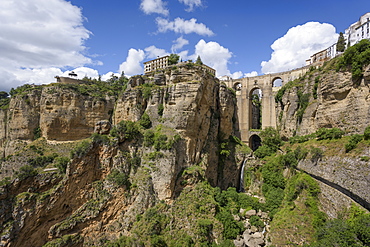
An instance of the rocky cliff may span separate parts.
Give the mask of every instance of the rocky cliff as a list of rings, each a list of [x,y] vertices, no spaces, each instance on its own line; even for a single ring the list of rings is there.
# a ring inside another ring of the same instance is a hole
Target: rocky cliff
[[[52,85],[28,91],[11,99],[9,110],[2,112],[6,129],[1,135],[10,142],[4,142],[5,154],[12,153],[7,145],[12,141],[25,141],[26,149],[39,150],[34,143],[27,144],[34,139],[35,129],[40,129],[41,138],[54,145],[60,141],[84,139],[97,131],[92,140],[80,142],[73,152],[73,158],[67,166],[66,174],[62,179],[53,169],[43,171],[44,175],[24,174],[23,180],[17,180],[5,186],[1,194],[2,211],[1,222],[1,246],[22,246],[26,242],[31,246],[41,246],[47,242],[58,243],[66,241],[72,246],[99,246],[105,241],[117,239],[122,234],[129,234],[136,217],[161,201],[171,204],[184,190],[205,179],[212,185],[225,189],[230,186],[238,187],[240,163],[235,160],[235,147],[238,143],[235,95],[212,76],[194,66],[185,65],[173,68],[149,78],[139,76],[131,78],[125,91],[116,98],[108,96],[104,98],[79,94],[74,87],[59,85]],[[106,136],[110,129],[109,120],[114,124],[110,135]],[[44,152],[49,149],[44,147]]]

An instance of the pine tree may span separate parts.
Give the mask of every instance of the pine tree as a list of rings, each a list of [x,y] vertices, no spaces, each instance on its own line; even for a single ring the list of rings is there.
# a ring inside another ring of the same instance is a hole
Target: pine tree
[[[337,42],[337,49],[336,47],[337,52],[344,52],[345,48],[346,48],[346,44],[344,36],[342,32],[341,31]]]
[[[198,56],[196,62],[196,64],[201,65],[203,65],[203,63],[199,55]]]

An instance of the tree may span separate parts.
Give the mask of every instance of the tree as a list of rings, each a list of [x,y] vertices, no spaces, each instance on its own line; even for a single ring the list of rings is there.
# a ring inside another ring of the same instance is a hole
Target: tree
[[[169,58],[168,59],[168,65],[173,65],[178,63],[180,56],[176,54],[170,54]]]
[[[203,63],[199,55],[198,55],[197,59],[195,63],[199,65],[203,65]]]
[[[8,93],[4,91],[0,91],[0,99],[3,99],[8,98],[9,94]]]
[[[340,32],[339,37],[337,42],[337,46],[336,48],[337,52],[344,52],[345,48],[346,48],[346,44],[344,36],[342,32]]]

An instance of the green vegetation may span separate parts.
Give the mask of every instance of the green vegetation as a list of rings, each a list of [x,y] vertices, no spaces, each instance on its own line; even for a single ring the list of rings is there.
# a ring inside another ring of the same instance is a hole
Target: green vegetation
[[[314,99],[317,99],[317,91],[319,86],[320,80],[320,76],[316,76],[318,77],[315,77],[314,86],[313,84],[312,94]]]
[[[328,220],[325,224],[322,224],[319,228],[317,232],[317,241],[310,246],[316,247],[333,246],[345,247],[348,246],[355,246],[359,247],[364,246],[370,246],[370,214],[363,211],[357,207],[353,205],[349,212],[347,213],[346,217],[341,217],[337,219]]]
[[[28,161],[28,163],[32,166],[36,168],[37,167],[44,167],[49,164],[53,162],[54,160],[58,155],[59,154],[54,153],[53,154],[46,156],[39,156],[34,158],[30,158]]]
[[[120,121],[115,127],[114,125],[109,134],[113,137],[118,138],[119,142],[122,142],[126,140],[130,141],[136,138],[140,135],[139,125],[137,123],[130,121]]]
[[[323,140],[330,139],[328,140],[337,139],[341,139],[345,132],[338,128],[320,128],[315,132],[315,136],[316,136],[318,140]]]
[[[263,158],[267,156],[269,156],[275,153],[279,148],[282,144],[282,141],[279,134],[277,130],[271,127],[269,127],[259,133],[262,140],[262,146],[259,147],[254,153],[255,156],[259,158]]]
[[[176,54],[170,54],[168,60],[168,65],[172,65],[177,64],[180,58],[180,56]]]
[[[352,150],[356,147],[359,142],[363,140],[363,135],[357,134],[353,135],[352,135],[348,143],[345,144],[345,148],[346,152],[348,152]]]
[[[21,167],[20,168],[18,172],[16,172],[16,176],[19,180],[23,180],[29,177],[36,176],[38,173],[36,169],[33,166],[29,165],[25,165]]]
[[[71,246],[82,243],[83,242],[83,238],[80,235],[76,234],[73,234],[69,235],[64,235],[63,237],[59,238],[56,239],[49,242],[42,246],[45,247],[58,247],[67,246]]]
[[[130,187],[129,176],[126,174],[117,170],[113,170],[107,177],[107,180],[119,186],[126,186],[127,188]]]
[[[346,42],[344,36],[342,32],[340,32],[337,43],[336,51],[339,52],[344,52],[344,51],[346,47]]]
[[[152,123],[149,116],[145,111],[143,115],[142,114],[140,121],[139,119],[139,123],[144,129],[148,129],[152,127]]]
[[[111,96],[118,97],[118,95],[126,89],[128,81],[128,78],[123,74],[119,77],[115,76],[112,74],[111,78],[106,81],[102,81],[97,79],[85,78],[83,79],[84,83],[74,84],[64,84],[60,83],[52,84],[54,86],[61,88],[73,90],[77,92],[82,95],[89,96],[100,99],[101,100],[105,100],[107,96]]]
[[[56,157],[55,160],[55,167],[58,168],[59,171],[63,174],[67,173],[66,172],[67,166],[70,160],[68,157]]]
[[[198,56],[196,60],[195,64],[199,65],[203,65],[203,63],[199,55]]]
[[[363,39],[358,43],[354,45],[347,48],[343,55],[339,57],[337,67],[337,71],[341,70],[345,70],[349,69],[352,73],[352,78],[357,81],[358,80],[362,78],[363,74],[363,70],[364,66],[370,64],[370,41],[366,39]]]
[[[302,121],[303,115],[309,103],[310,95],[311,94],[307,93],[303,94],[303,92],[299,90],[298,91],[298,104],[297,117],[298,123],[301,123]]]
[[[39,127],[35,128],[33,132],[34,138],[35,141],[37,139],[40,138],[42,133],[41,134],[41,129],[42,128]]]
[[[162,150],[168,150],[172,148],[174,144],[174,143],[178,142],[181,138],[178,134],[175,135],[171,138],[167,135],[164,132],[164,128],[162,125],[158,125],[153,131],[153,129],[149,129],[144,132],[144,146],[149,147],[153,146],[157,151]]]
[[[0,91],[0,109],[7,109],[9,106],[10,100],[9,95],[8,93],[4,91]]]
[[[83,140],[83,141],[76,145],[70,152],[70,156],[71,158],[78,157],[80,158],[88,152],[91,146],[91,141],[89,140]]]

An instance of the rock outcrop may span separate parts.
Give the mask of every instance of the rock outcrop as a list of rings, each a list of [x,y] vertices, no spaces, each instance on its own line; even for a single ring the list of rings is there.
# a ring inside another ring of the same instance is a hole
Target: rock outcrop
[[[55,86],[42,88],[37,99],[31,100],[39,108],[27,108],[20,98],[13,99],[12,104],[18,104],[24,108],[25,113],[19,115],[18,119],[27,119],[32,115],[36,124],[23,133],[24,139],[32,140],[31,129],[39,125],[43,137],[48,140],[65,141],[85,138],[93,133],[107,134],[112,127],[107,119],[112,115],[113,126],[117,126],[122,121],[139,121],[145,113],[151,121],[151,128],[136,134],[135,138],[96,139],[76,152],[67,169],[64,179],[57,185],[46,191],[36,186],[31,190],[18,189],[17,193],[4,195],[3,202],[15,200],[16,204],[5,208],[1,221],[9,227],[2,229],[2,246],[21,246],[27,240],[30,246],[41,246],[48,241],[58,241],[66,235],[74,241],[74,246],[79,246],[82,240],[86,246],[99,246],[102,240],[113,240],[119,238],[119,233],[128,234],[136,217],[160,201],[171,203],[184,189],[206,178],[211,185],[225,189],[230,186],[237,187],[240,168],[234,157],[236,143],[232,137],[237,135],[236,99],[232,91],[221,85],[216,78],[196,68],[184,66],[167,72],[153,79],[141,77],[131,80],[127,90],[116,100],[108,97],[104,100],[79,95],[73,91]],[[145,144],[145,133],[151,132],[162,137],[162,141],[166,146],[155,147]],[[184,171],[195,166],[203,175]],[[227,149],[229,154],[220,154],[220,141]],[[12,191],[14,184],[9,184],[6,188]],[[11,105],[9,112],[15,111]],[[32,110],[36,113],[28,114]]]

